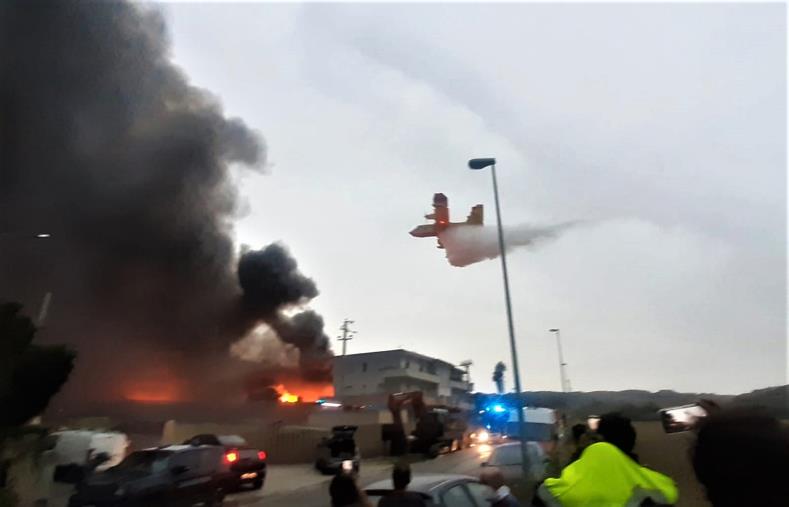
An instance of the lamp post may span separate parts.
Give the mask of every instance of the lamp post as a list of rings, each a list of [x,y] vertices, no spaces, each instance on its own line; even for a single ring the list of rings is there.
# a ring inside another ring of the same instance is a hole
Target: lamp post
[[[469,168],[473,170],[480,170],[487,167],[491,167],[495,206],[497,219],[498,241],[501,262],[508,327],[517,405],[518,420],[521,445],[522,465],[524,477],[528,477],[528,461],[526,445],[526,432],[524,407],[514,329],[505,247],[500,208],[495,163],[495,158],[475,158],[468,161]]]
[[[559,361],[559,364],[561,387],[563,393],[569,392],[569,380],[566,374],[566,368],[567,364],[564,360],[559,328],[553,328],[548,331],[556,335],[557,343]]]

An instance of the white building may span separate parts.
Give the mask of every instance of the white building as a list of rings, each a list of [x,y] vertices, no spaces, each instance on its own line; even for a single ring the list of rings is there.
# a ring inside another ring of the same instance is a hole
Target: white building
[[[465,370],[445,361],[401,349],[394,350],[337,356],[334,359],[334,377],[335,397],[349,403],[365,403],[385,406],[388,395],[395,392],[421,391],[427,403],[467,407],[471,405],[470,394],[473,386],[466,377]]]

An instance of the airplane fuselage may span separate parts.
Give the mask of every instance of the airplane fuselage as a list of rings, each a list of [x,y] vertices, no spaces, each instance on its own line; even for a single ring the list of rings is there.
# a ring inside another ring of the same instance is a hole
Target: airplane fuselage
[[[433,199],[433,204],[434,212],[425,216],[428,220],[433,220],[433,223],[420,225],[416,227],[409,232],[410,235],[421,238],[428,237],[438,237],[440,233],[452,227],[465,226],[483,226],[483,205],[477,205],[473,207],[470,214],[465,222],[450,222],[449,217],[448,198],[442,193],[435,193]],[[439,238],[438,243],[439,248],[443,248]]]

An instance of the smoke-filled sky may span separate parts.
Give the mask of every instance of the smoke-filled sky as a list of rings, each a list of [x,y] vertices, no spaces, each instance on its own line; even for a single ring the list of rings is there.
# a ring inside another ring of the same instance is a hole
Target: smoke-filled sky
[[[265,133],[269,150],[267,174],[245,176],[240,187],[249,213],[238,225],[238,239],[256,244],[285,238],[304,270],[320,282],[321,294],[312,304],[324,314],[330,334],[349,316],[360,333],[348,346],[354,352],[401,347],[453,361],[473,358],[472,374],[480,389],[493,390],[492,371],[497,360],[509,361],[499,261],[486,261],[463,268],[450,267],[432,239],[417,239],[406,234],[429,210],[434,191],[447,194],[453,221],[465,218],[471,205],[485,203],[488,224],[494,219],[490,174],[465,169],[470,156],[497,156],[505,224],[590,221],[532,249],[516,250],[509,256],[516,329],[527,389],[559,389],[556,343],[546,329],[560,327],[573,389],[667,388],[734,393],[786,382],[786,90],[785,7],[781,5],[637,4],[229,5],[167,5],[176,59],[194,81],[218,93],[228,111]]]
[[[355,352],[401,347],[453,361],[473,358],[472,374],[479,388],[492,390],[491,374],[497,360],[509,362],[499,263],[491,260],[463,268],[450,267],[431,239],[417,239],[406,234],[429,209],[434,191],[447,194],[453,219],[464,219],[471,204],[484,203],[488,222],[494,217],[489,173],[467,171],[465,161],[472,156],[497,156],[504,222],[510,224],[590,220],[533,250],[518,249],[509,256],[516,329],[527,389],[559,389],[556,343],[546,329],[560,327],[573,389],[665,388],[733,393],[786,382],[786,14],[784,5],[670,4],[347,5],[169,5],[166,10],[172,29],[175,59],[195,81],[217,91],[226,107],[265,133],[269,148],[268,175],[246,177],[241,186],[250,213],[239,223],[238,237],[258,243],[285,237],[304,269],[318,280],[323,294],[314,301],[333,329],[347,316],[357,321],[358,336],[348,346]]]
[[[512,251],[508,258],[524,388],[532,390],[560,388],[556,344],[548,328],[561,327],[571,385],[578,390],[642,388],[734,393],[786,382],[786,14],[784,5],[624,4],[375,5],[371,4],[163,4],[165,28],[154,22],[138,33],[119,18],[125,36],[147,41],[154,76],[135,73],[137,45],[123,45],[128,64],[116,61],[108,84],[86,65],[85,80],[63,88],[51,73],[41,72],[37,90],[56,90],[85,102],[36,106],[56,120],[37,142],[31,131],[23,131],[30,168],[57,175],[60,165],[35,164],[36,160],[90,161],[99,165],[75,165],[85,178],[80,188],[98,199],[87,206],[70,205],[68,177],[48,181],[40,196],[30,171],[22,181],[48,212],[67,225],[82,216],[100,233],[81,237],[67,253],[82,255],[80,263],[54,262],[39,250],[30,263],[69,280],[85,280],[79,291],[90,291],[101,270],[90,262],[112,246],[123,261],[126,299],[101,303],[118,316],[135,301],[169,326],[174,307],[198,334],[217,334],[204,324],[225,313],[228,296],[241,297],[231,268],[233,248],[245,243],[255,249],[281,239],[321,292],[309,305],[322,315],[329,337],[348,316],[360,333],[348,344],[352,353],[401,347],[454,362],[470,359],[477,389],[493,391],[493,366],[501,359],[508,364],[505,384],[512,386],[499,260],[487,260],[461,268],[450,266],[433,241],[407,235],[429,210],[433,192],[447,194],[453,221],[464,220],[471,205],[484,203],[489,225],[495,219],[489,172],[466,170],[470,156],[496,156],[505,225],[579,223],[547,241]],[[318,313],[287,321],[269,300],[265,280],[260,290],[245,290],[258,312],[242,307],[244,329],[260,317],[298,344],[311,329],[318,356],[325,352]],[[286,302],[315,295],[311,282],[277,268],[272,271],[301,289],[282,291]],[[204,148],[168,178],[157,169],[195,144]],[[292,263],[277,249],[248,257],[250,268],[273,269],[266,259]],[[193,320],[177,301],[190,294],[211,311]],[[47,155],[45,145],[72,138],[80,149]],[[190,212],[173,224],[148,202]],[[168,240],[168,252],[134,241],[139,235]],[[168,272],[177,291],[139,275]],[[136,213],[148,209],[133,230],[112,226]],[[117,292],[117,278],[107,277],[98,287],[109,294]],[[92,119],[116,110],[110,130]],[[35,31],[18,30],[35,56]],[[195,232],[218,251],[194,249]],[[141,189],[153,183],[143,202],[123,189]],[[263,163],[263,137],[266,149],[263,172],[247,171],[242,164]],[[105,28],[66,41],[108,37]],[[183,183],[186,170],[195,171],[194,194]],[[175,75],[161,59],[170,56],[184,73]],[[187,350],[192,336],[185,333],[172,339]],[[154,263],[134,267],[149,247]],[[133,313],[135,326],[145,330],[146,315]],[[101,342],[101,350],[112,350],[116,335]],[[213,94],[186,89],[182,79]],[[125,132],[127,143],[105,141]],[[64,305],[54,294],[53,315]],[[236,164],[230,182],[223,167]],[[96,86],[101,95],[85,93],[85,86]],[[23,58],[5,60],[28,69]],[[150,228],[164,217],[161,234]],[[111,49],[97,57],[113,62]],[[246,214],[228,226],[239,208]],[[66,137],[59,125],[73,125]],[[110,215],[93,213],[106,205]],[[167,87],[148,87],[162,79]]]

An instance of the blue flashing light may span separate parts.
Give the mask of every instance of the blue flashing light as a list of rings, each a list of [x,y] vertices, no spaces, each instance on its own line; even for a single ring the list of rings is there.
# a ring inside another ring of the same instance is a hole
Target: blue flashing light
[[[506,411],[506,410],[502,405],[498,404],[492,407],[493,412],[500,413],[502,413]]]

